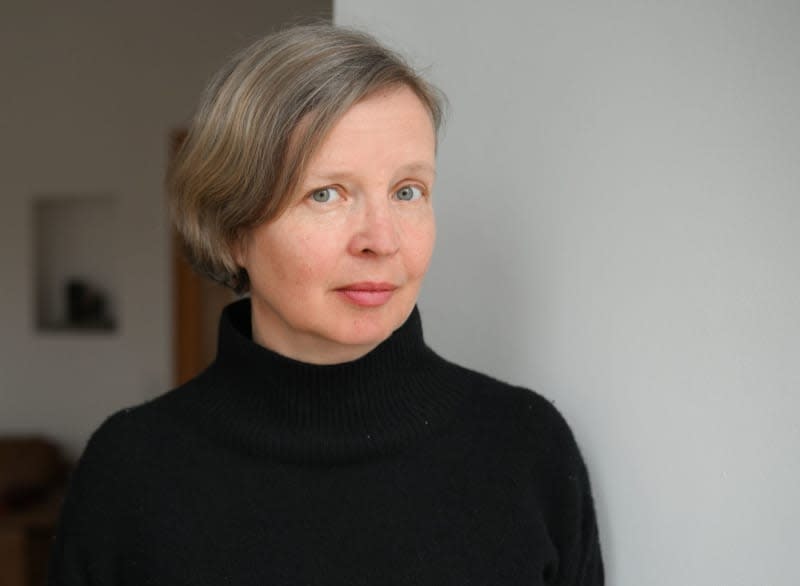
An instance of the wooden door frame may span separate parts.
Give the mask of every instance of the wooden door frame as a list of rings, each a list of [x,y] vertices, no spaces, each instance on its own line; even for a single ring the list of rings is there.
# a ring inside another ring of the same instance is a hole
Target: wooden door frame
[[[200,276],[195,273],[186,259],[181,238],[172,225],[171,230],[171,243],[172,251],[171,258],[173,327],[173,381],[176,386],[185,383],[201,371],[205,366],[203,356],[201,322],[198,318],[203,308]],[[169,138],[169,161],[172,161],[187,135],[186,128],[178,128],[171,132]]]

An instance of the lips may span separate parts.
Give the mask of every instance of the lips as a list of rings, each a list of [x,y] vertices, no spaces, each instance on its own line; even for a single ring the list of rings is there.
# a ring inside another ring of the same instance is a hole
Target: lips
[[[336,292],[346,300],[356,305],[364,307],[377,307],[383,305],[389,301],[398,287],[390,283],[380,282],[361,282],[347,285],[343,287],[336,289]]]

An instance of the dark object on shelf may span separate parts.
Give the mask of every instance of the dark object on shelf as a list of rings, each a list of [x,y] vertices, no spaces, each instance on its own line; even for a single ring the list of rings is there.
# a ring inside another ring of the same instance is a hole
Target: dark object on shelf
[[[114,327],[113,321],[107,314],[107,303],[106,296],[99,291],[92,289],[90,285],[79,279],[69,279],[66,284],[67,326],[75,328],[93,328],[110,329]]]

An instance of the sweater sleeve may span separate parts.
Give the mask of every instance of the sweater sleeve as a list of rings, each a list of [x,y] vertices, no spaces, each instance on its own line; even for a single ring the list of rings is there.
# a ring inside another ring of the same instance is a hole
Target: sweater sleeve
[[[114,428],[120,414],[110,416],[93,434],[86,446],[71,477],[61,510],[57,528],[51,548],[48,569],[48,586],[109,586],[115,584],[115,559],[117,536],[114,530],[118,522],[120,474],[119,470],[120,452]]]
[[[568,543],[565,549],[566,557],[569,561],[560,573],[557,584],[565,586],[604,586],[604,569],[602,560],[596,516],[589,478],[583,461],[576,447],[576,454],[578,458],[573,494],[577,504],[577,511],[572,520],[575,531],[572,538]]]
[[[604,571],[596,516],[590,481],[586,467],[577,443],[567,423],[555,407],[545,401],[544,411],[550,411],[542,430],[548,437],[539,436],[540,445],[546,445],[537,467],[539,471],[539,496],[551,539],[557,552],[557,561],[548,573],[548,583],[557,586],[604,586]]]

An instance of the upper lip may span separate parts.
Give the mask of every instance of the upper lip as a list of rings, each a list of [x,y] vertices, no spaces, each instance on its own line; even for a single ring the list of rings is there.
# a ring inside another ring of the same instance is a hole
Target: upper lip
[[[356,283],[352,283],[336,289],[339,290],[366,291],[387,291],[396,289],[398,287],[392,283],[384,282],[360,282]]]

